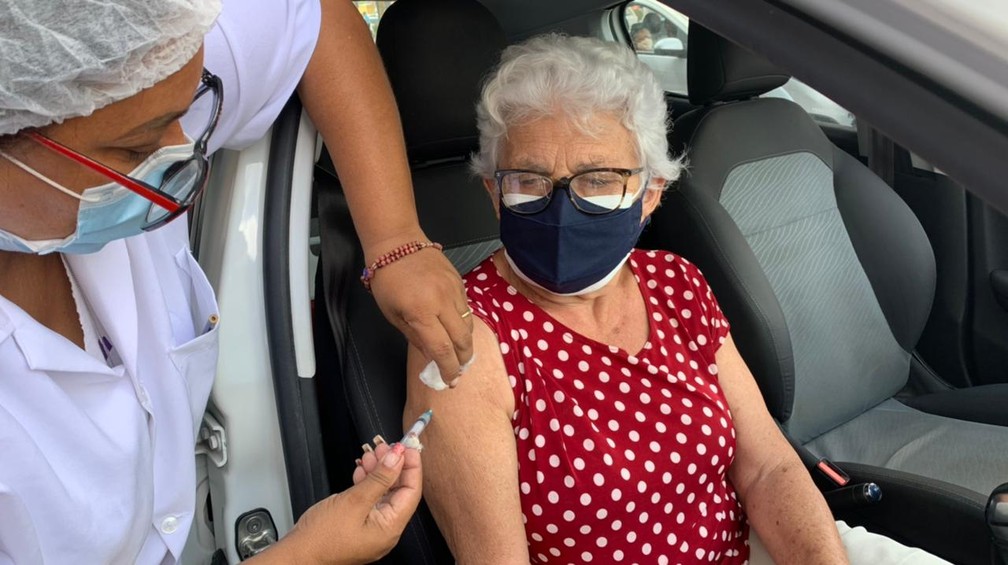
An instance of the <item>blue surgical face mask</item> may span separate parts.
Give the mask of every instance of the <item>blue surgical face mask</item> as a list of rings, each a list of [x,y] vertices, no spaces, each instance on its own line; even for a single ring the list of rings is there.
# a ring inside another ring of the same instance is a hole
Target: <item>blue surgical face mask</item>
[[[0,229],[0,250],[40,254],[58,253],[83,254],[97,252],[110,242],[140,234],[147,223],[152,202],[114,182],[86,189],[79,194],[57,183],[16,159],[2,153],[1,155],[28,173],[60,191],[79,199],[80,203],[75,231],[64,239],[31,241]],[[175,163],[186,160],[193,155],[194,144],[190,142],[182,145],[163,147],[152,154],[128,175],[154,186],[160,186],[163,176]]]
[[[500,208],[500,236],[505,248],[506,260],[519,277],[551,292],[564,295],[580,295],[597,290],[612,280],[626,261],[644,226],[642,220],[643,198],[638,198],[628,207],[600,215],[585,214],[574,206],[567,194],[559,194],[566,188],[558,188],[554,192],[549,205],[541,212],[526,215],[513,212],[502,204]]]

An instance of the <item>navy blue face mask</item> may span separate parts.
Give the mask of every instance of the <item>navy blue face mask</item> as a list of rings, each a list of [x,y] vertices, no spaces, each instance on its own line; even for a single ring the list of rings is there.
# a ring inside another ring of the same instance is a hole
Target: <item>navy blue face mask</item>
[[[500,235],[509,262],[520,277],[557,294],[579,294],[596,290],[613,278],[628,257],[645,224],[641,220],[643,198],[638,198],[630,207],[599,215],[586,214],[578,210],[567,195],[558,192],[567,188],[559,188],[554,191],[549,205],[539,213],[525,215],[513,212],[500,203]]]

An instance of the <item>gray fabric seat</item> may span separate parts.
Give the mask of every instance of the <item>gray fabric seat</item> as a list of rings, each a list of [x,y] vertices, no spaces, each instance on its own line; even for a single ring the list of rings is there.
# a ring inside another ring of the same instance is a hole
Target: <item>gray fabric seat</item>
[[[642,246],[670,249],[697,263],[709,280],[732,325],[733,336],[760,385],[771,412],[791,436],[819,456],[910,473],[968,488],[984,500],[993,487],[1008,480],[1008,427],[925,413],[893,398],[907,383],[912,370],[926,370],[912,353],[928,316],[934,292],[936,264],[923,228],[901,198],[857,160],[833,145],[814,121],[793,101],[753,97],[782,85],[789,77],[755,56],[691,22],[688,64],[690,101],[702,107],[677,119],[671,138],[672,149],[688,151],[690,170],[668,194],[642,239]],[[1004,387],[995,385],[989,392],[1004,395]],[[972,402],[986,402],[980,394]]]

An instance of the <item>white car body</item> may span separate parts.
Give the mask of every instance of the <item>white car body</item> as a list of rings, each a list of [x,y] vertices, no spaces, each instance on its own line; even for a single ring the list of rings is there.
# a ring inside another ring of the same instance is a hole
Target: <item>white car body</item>
[[[253,509],[267,507],[281,537],[294,525],[267,338],[266,295],[263,286],[264,256],[263,223],[271,133],[243,151],[220,150],[214,157],[214,170],[196,219],[200,228],[194,231],[194,248],[218,296],[221,320],[218,371],[207,411],[226,427],[227,463],[220,467],[201,455],[197,501],[203,502],[211,491],[213,523],[227,525],[212,529],[206,512],[197,509],[197,519],[185,555],[185,563],[206,563],[217,547],[226,549],[229,563],[239,562],[233,525],[241,514]],[[313,167],[321,144],[313,126],[305,115],[298,135],[291,206],[291,263],[290,278],[298,373],[302,378],[313,378],[315,372],[309,296],[313,293],[315,259],[310,254],[309,225]]]

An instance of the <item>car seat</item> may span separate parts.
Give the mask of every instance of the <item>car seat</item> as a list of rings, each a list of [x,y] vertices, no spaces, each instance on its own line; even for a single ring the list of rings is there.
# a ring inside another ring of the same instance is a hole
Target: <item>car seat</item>
[[[493,15],[478,2],[467,0],[399,0],[389,7],[380,22],[376,40],[399,106],[420,224],[430,239],[443,244],[445,254],[461,274],[467,272],[500,246],[495,213],[480,180],[469,171],[468,158],[478,147],[475,107],[482,78],[497,61],[507,39]],[[390,440],[402,436],[402,411],[405,404],[406,340],[384,317],[357,279],[364,265],[345,203],[338,185],[318,188],[322,256],[320,264],[327,312],[335,350],[342,366],[340,386],[330,386],[322,402],[346,403],[352,424],[348,431],[356,440],[348,443],[359,446],[379,433]],[[411,564],[451,563],[453,559],[428,510],[423,505],[402,537],[398,546],[383,562]],[[352,461],[359,451],[328,458],[333,462]]]
[[[688,45],[688,85],[690,102],[698,108],[678,118],[670,135],[671,150],[688,154],[689,169],[655,213],[640,246],[669,249],[699,264],[732,325],[732,334],[760,386],[769,409],[795,443],[853,470],[855,475],[887,483],[884,494],[943,492],[949,496],[903,501],[879,511],[898,521],[896,536],[922,546],[954,531],[936,552],[960,562],[987,562],[982,515],[988,492],[1008,478],[1008,413],[995,407],[1008,399],[1008,386],[998,385],[897,400],[912,374],[928,374],[929,368],[912,352],[928,317],[935,286],[935,261],[925,232],[906,204],[862,163],[833,145],[801,107],[786,99],[756,97],[785,83],[790,77],[756,56],[691,21]],[[955,553],[969,539],[976,551]]]

